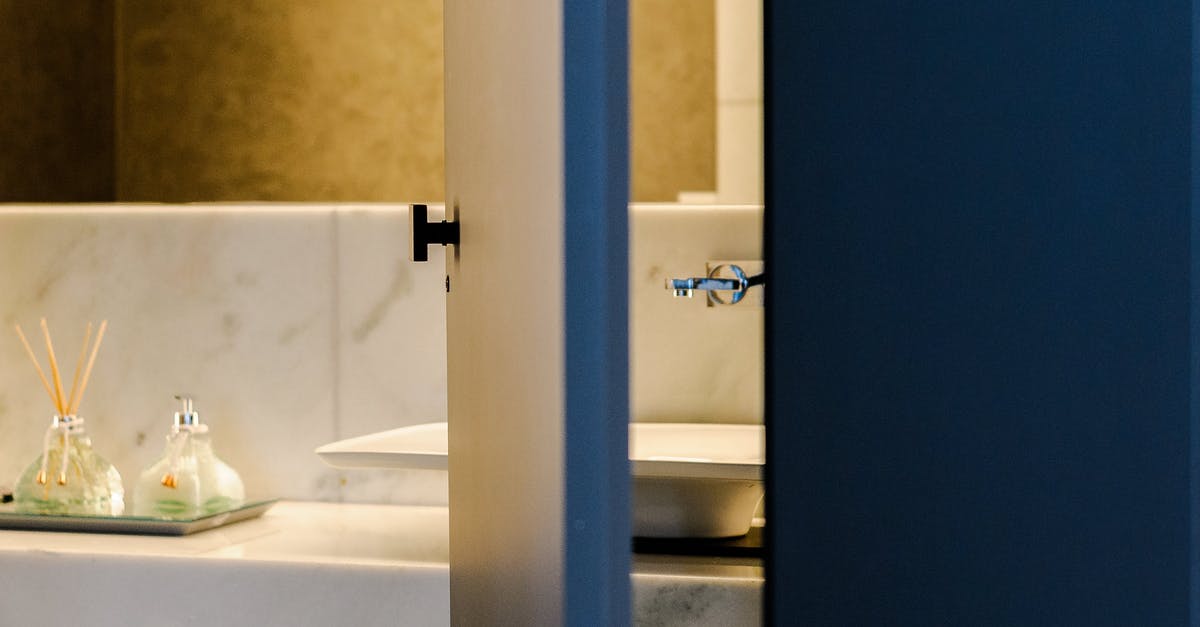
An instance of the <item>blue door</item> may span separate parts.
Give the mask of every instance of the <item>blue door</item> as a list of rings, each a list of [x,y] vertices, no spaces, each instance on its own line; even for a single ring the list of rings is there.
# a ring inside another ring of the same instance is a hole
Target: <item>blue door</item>
[[[878,3],[768,0],[766,8],[766,193],[768,461],[768,613],[779,625],[1197,625],[1196,605],[1197,322],[1196,52],[1197,22],[1192,1],[1036,0]]]

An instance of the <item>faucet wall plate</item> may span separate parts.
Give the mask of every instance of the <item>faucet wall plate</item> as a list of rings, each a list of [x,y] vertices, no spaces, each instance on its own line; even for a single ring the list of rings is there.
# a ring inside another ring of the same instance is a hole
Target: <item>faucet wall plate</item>
[[[708,260],[705,265],[705,275],[710,277],[714,270],[721,266],[739,266],[747,276],[755,276],[764,273],[764,262],[760,260]],[[764,288],[760,285],[750,286],[744,297],[737,304],[743,307],[764,307]],[[711,307],[721,306],[729,304],[721,300],[721,296],[710,291],[706,295],[706,306]]]

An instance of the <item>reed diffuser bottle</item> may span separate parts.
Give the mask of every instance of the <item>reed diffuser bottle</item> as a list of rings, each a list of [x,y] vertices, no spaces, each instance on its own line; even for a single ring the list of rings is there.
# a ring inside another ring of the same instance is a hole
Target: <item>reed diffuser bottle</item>
[[[106,327],[106,321],[101,323],[85,369],[84,362],[91,340],[92,326],[89,322],[76,367],[69,396],[65,396],[59,369],[47,323],[43,317],[41,323],[53,379],[52,387],[19,325],[15,328],[21,341],[55,407],[55,413],[44,435],[41,455],[30,464],[18,479],[14,492],[14,499],[17,511],[30,514],[111,516],[123,514],[124,508],[124,491],[120,475],[112,464],[96,453],[84,428],[84,420],[77,415]]]
[[[176,395],[176,399],[182,402],[181,411],[174,414],[174,421],[166,440],[164,454],[141,474],[134,494],[134,513],[138,516],[179,519],[192,519],[227,511],[241,506],[244,501],[244,486],[239,474],[214,454],[208,426],[202,423],[191,398],[185,395]]]

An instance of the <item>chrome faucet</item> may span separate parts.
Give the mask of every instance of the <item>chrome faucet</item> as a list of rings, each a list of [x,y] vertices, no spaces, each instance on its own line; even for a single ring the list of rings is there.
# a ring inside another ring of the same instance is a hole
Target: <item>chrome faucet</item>
[[[666,279],[666,289],[672,290],[674,296],[691,298],[696,290],[706,291],[709,304],[736,304],[742,300],[750,288],[765,283],[765,271],[753,276],[748,276],[740,266],[732,264],[723,264],[712,268],[707,277],[674,279]],[[728,300],[723,299],[718,293],[724,291],[733,292]],[[732,273],[732,277],[720,276],[725,269]]]

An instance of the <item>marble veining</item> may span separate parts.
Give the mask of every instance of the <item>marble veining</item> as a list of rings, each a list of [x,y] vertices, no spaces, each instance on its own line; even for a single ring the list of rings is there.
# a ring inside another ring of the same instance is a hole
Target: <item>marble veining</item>
[[[701,626],[742,627],[755,627],[762,624],[762,589],[763,581],[761,577],[732,578],[720,577],[644,575],[635,573],[633,577],[634,621],[636,625],[647,627]]]
[[[61,352],[79,344],[87,320],[109,319],[109,329],[82,411],[99,452],[112,460],[128,483],[160,452],[178,391],[194,394],[201,416],[212,426],[217,453],[241,472],[252,495],[312,500],[352,500],[444,504],[445,480],[416,480],[401,473],[343,473],[322,464],[311,451],[318,445],[341,438],[445,417],[444,296],[440,258],[423,265],[405,264],[406,210],[396,206],[107,206],[100,212],[81,206],[62,206],[52,211],[14,207],[0,208],[0,288],[0,382],[0,485],[10,483],[37,452],[51,409],[10,328],[15,322],[32,329],[43,314],[51,324]],[[352,336],[370,318],[372,331],[357,342]],[[402,283],[382,278],[402,272]]]
[[[427,264],[407,260],[407,211],[403,205],[200,205],[110,205],[0,206],[0,444],[0,486],[11,483],[36,454],[51,409],[10,328],[15,322],[32,329],[45,314],[63,352],[79,345],[86,321],[108,318],[111,324],[82,411],[97,447],[130,480],[159,454],[178,392],[192,393],[203,418],[212,426],[217,453],[242,473],[251,495],[294,499],[443,506],[447,501],[447,473],[421,470],[342,470],[326,467],[311,451],[320,444],[403,426],[446,419],[446,331],[444,249],[433,247]],[[663,278],[703,272],[705,260],[760,258],[761,208],[634,205],[631,218],[633,416],[637,420],[753,422],[761,421],[762,309],[747,303],[724,309],[707,309],[702,299],[674,299],[663,289]]]
[[[441,247],[430,248],[429,262],[415,263],[408,260],[407,212],[353,208],[338,212],[336,246],[339,251],[337,274],[337,439],[363,435],[401,426],[445,419],[447,413],[446,352],[445,253]],[[447,474],[416,470],[337,470],[343,500],[438,505],[448,502]],[[430,220],[441,218],[441,208],[432,208]]]

